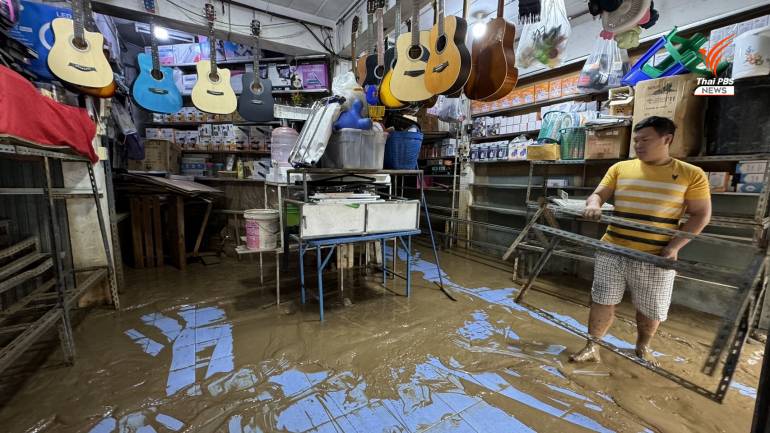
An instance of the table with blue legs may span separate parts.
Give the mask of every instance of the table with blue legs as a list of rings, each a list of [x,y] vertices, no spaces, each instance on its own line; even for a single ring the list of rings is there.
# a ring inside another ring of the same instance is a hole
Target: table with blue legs
[[[299,261],[301,292],[301,301],[303,305],[306,301],[304,267],[304,255],[308,250],[316,249],[316,267],[318,282],[318,295],[320,314],[320,320],[324,321],[323,286],[323,272],[336,248],[330,248],[327,253],[322,253],[322,248],[348,244],[376,241],[381,240],[382,250],[383,285],[388,273],[401,277],[392,270],[388,270],[385,264],[385,239],[398,239],[400,243],[406,250],[406,275],[402,277],[406,280],[406,294],[408,298],[411,294],[411,240],[412,236],[420,234],[420,230],[403,231],[353,236],[341,236],[311,239],[303,239],[296,235],[291,236],[299,245]],[[394,255],[398,252],[394,251]]]

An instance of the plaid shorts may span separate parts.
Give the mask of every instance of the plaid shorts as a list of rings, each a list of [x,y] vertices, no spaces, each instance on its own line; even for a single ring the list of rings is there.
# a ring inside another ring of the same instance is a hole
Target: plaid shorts
[[[611,254],[596,252],[593,286],[591,292],[593,302],[604,305],[615,305],[621,302],[626,286],[630,289],[634,306],[646,317],[653,320],[665,321],[670,304],[676,271],[661,268],[645,262]]]

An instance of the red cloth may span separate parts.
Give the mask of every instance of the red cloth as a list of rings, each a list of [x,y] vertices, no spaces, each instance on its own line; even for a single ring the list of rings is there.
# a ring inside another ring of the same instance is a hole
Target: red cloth
[[[30,82],[17,73],[0,65],[0,134],[9,135],[46,146],[68,146],[78,153],[87,157],[94,163],[99,161],[92,144],[96,131],[96,126],[89,116],[86,110],[62,104],[40,94]]]

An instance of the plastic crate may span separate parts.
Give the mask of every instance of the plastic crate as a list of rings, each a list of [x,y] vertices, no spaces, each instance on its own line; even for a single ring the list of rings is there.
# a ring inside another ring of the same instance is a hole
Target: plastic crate
[[[356,129],[342,129],[333,134],[330,140],[320,163],[322,167],[333,168],[362,169],[383,169],[383,157],[387,135],[385,132],[360,130]]]
[[[389,134],[385,147],[384,164],[385,168],[392,169],[402,169],[407,170],[412,169],[416,169],[421,145],[423,140],[423,134],[419,132],[396,131]]]

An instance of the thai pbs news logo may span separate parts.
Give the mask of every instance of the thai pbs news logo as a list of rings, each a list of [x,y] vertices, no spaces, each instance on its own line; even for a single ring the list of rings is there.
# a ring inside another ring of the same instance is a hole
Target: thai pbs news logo
[[[709,50],[701,49],[699,50],[703,57],[704,62],[715,78],[708,78],[698,77],[697,82],[698,86],[695,90],[694,95],[699,96],[735,96],[734,85],[733,78],[720,78],[718,71],[725,50],[732,42],[735,35],[730,35],[715,43]]]

